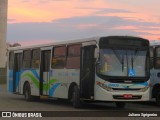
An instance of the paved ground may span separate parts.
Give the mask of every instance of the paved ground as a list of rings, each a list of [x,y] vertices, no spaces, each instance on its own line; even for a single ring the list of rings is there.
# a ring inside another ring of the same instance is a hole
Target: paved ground
[[[6,90],[6,85],[0,85],[0,111],[62,111],[62,116],[64,115],[63,112],[64,111],[103,111],[101,112],[107,111],[111,113],[112,112],[116,112],[116,114],[120,114],[123,111],[154,111],[152,112],[160,111],[160,107],[159,107],[154,103],[156,102],[146,102],[142,104],[143,103],[127,103],[126,108],[122,109],[117,109],[113,103],[109,103],[85,104],[83,108],[81,109],[77,109],[73,108],[71,104],[68,101],[64,100],[43,100],[31,102],[27,102],[24,100],[24,96],[11,94]],[[135,120],[139,120],[140,118],[128,118],[124,118],[127,120],[131,119]],[[92,117],[92,118],[87,117],[87,119],[87,120],[94,119],[96,120],[96,117]],[[69,120],[71,120],[72,119],[68,117],[64,117],[63,119]],[[110,120],[115,119],[120,119],[117,117],[113,118],[109,118]],[[154,119],[152,118],[141,118],[141,119],[147,120],[148,119]],[[83,119],[86,119],[85,117],[83,118],[76,118],[81,120]],[[106,119],[106,118],[101,117],[100,116],[101,120]],[[55,118],[57,119],[62,119],[63,118],[62,117]],[[90,113],[94,114],[94,112],[92,112]],[[46,119],[50,119],[52,118],[48,118]],[[75,118],[73,117],[72,117],[73,119]],[[159,119],[157,118],[156,118],[157,120]]]

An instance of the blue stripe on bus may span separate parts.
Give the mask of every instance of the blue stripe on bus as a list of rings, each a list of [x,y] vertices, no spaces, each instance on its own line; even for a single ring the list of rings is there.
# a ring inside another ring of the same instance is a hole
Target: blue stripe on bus
[[[19,86],[20,76],[20,72],[16,72],[16,92],[18,87]]]
[[[9,70],[9,92],[13,92],[13,70],[11,70],[13,69]]]
[[[36,70],[31,70],[31,71],[35,76],[39,81],[40,79],[40,77]]]
[[[22,72],[19,74],[21,74],[26,71],[28,71],[32,72],[35,77],[39,80],[40,80],[40,77],[36,70],[34,69],[28,70],[24,69],[20,71]]]
[[[9,92],[13,92],[13,80],[9,80]]]
[[[13,92],[13,70],[9,70],[9,92]],[[16,72],[16,82],[15,80],[16,84],[16,90],[18,88],[20,79],[20,75],[24,73],[26,71],[28,70],[25,70],[21,70],[20,72]],[[32,72],[35,77],[39,80],[40,80],[40,78],[36,70],[29,70],[28,71]]]
[[[56,89],[60,84],[61,83],[55,83],[52,87],[49,92],[49,96],[53,96]]]

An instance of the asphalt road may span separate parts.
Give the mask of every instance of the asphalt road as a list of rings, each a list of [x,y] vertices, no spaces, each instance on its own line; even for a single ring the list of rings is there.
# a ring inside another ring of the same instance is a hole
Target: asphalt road
[[[155,104],[155,102],[133,103],[127,103],[126,107],[122,109],[118,109],[116,108],[114,103],[103,103],[89,104],[85,104],[82,109],[77,109],[73,108],[71,104],[68,101],[64,100],[55,100],[51,99],[47,100],[41,100],[37,101],[27,102],[24,100],[24,96],[20,95],[16,95],[9,93],[6,89],[6,85],[0,85],[0,111],[53,111],[61,111],[62,116],[64,115],[63,112],[64,111],[80,111],[84,112],[85,111],[90,111],[93,115],[94,113],[94,111],[105,111],[112,112],[110,111],[117,113],[117,114],[123,111],[145,111],[152,111],[156,113],[158,111],[160,111],[160,107]],[[130,117],[131,118],[125,118],[126,120],[130,119],[137,120],[140,118],[134,118],[134,119]],[[115,117],[109,118],[110,120],[114,119],[118,119],[118,117]],[[141,118],[145,120],[148,119],[154,119],[152,118]],[[96,119],[96,115],[92,118],[92,119]],[[66,120],[72,120],[67,117]],[[63,118],[61,117],[57,117],[57,119]],[[101,117],[101,120],[105,119],[102,117]],[[91,119],[91,118],[88,117],[87,119]],[[86,119],[85,116],[84,119]],[[156,118],[157,120],[159,119],[157,118]]]

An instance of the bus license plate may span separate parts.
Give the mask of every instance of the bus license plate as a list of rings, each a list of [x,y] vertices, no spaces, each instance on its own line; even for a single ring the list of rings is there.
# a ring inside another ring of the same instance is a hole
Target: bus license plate
[[[132,98],[132,94],[124,94],[123,97],[126,98]]]

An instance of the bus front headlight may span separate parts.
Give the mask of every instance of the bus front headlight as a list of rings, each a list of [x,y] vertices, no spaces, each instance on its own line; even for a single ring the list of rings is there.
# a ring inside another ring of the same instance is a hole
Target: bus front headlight
[[[97,82],[97,86],[98,85],[102,88],[108,91],[113,91],[113,89],[112,88],[108,86],[103,83],[99,82]]]
[[[147,86],[145,87],[140,89],[140,92],[144,92],[148,90],[149,87]]]
[[[108,91],[112,91],[113,89],[110,87],[103,84],[102,83],[101,87],[106,90]]]
[[[108,91],[113,91],[113,89],[111,87],[107,86],[104,88]]]

